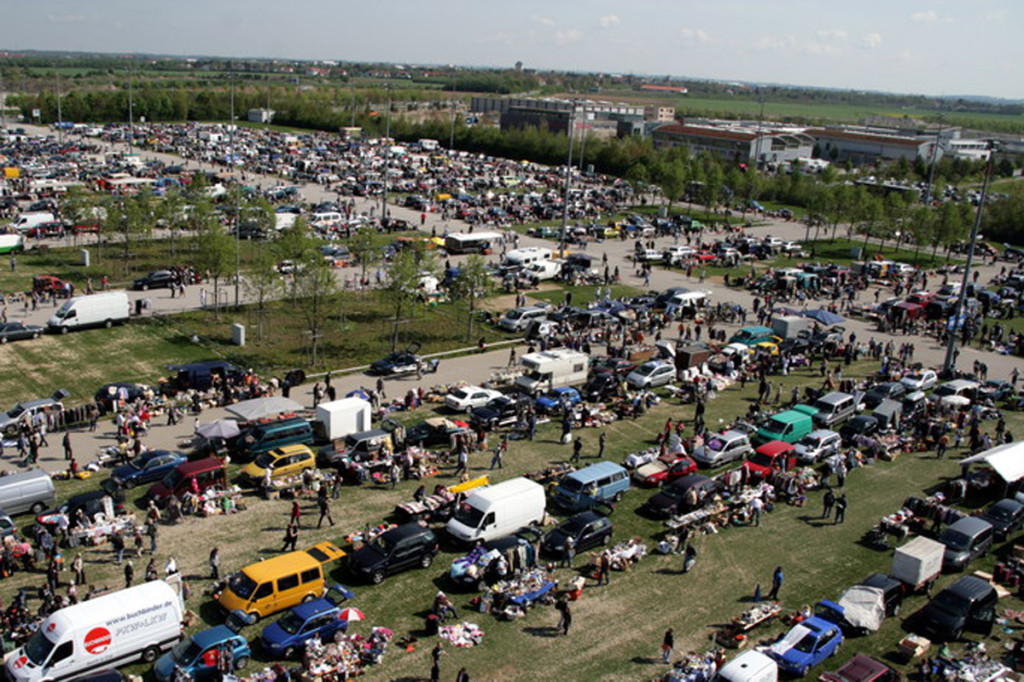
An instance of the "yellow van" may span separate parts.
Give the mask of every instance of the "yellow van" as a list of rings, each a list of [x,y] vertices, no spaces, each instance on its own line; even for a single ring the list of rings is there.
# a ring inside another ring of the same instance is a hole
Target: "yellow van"
[[[315,455],[308,446],[300,444],[294,444],[267,451],[257,456],[254,461],[245,466],[241,474],[242,478],[253,483],[257,483],[262,480],[268,467],[272,467],[272,479],[278,479],[300,474],[306,469],[316,469]]]
[[[309,599],[321,597],[326,591],[324,564],[345,557],[345,552],[330,542],[321,542],[304,550],[292,552],[252,564],[229,576],[227,586],[219,597],[220,604],[228,611],[240,610],[257,618],[263,617],[291,607]]]

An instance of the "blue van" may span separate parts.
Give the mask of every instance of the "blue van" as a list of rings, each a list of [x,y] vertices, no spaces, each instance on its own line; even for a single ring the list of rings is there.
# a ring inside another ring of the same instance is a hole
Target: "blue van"
[[[618,464],[607,461],[601,461],[569,474],[563,477],[552,493],[554,504],[567,511],[572,512],[587,510],[599,503],[617,502],[630,487],[629,475],[625,468]]]
[[[730,338],[729,343],[740,343],[752,347],[762,342],[774,340],[774,333],[773,329],[763,326],[751,326],[742,328]]]

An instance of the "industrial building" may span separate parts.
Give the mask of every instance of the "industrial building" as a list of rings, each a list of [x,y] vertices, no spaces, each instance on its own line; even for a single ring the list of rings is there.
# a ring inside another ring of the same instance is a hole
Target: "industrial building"
[[[797,128],[775,127],[738,122],[719,124],[670,124],[657,127],[652,133],[655,146],[683,146],[688,148],[692,154],[709,153],[731,162],[746,163],[753,161],[760,167],[771,167],[798,159],[811,157],[815,140]]]

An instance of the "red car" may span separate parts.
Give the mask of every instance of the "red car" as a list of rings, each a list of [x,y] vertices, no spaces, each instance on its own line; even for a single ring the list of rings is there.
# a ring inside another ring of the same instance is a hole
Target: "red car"
[[[710,262],[716,260],[717,256],[713,253],[706,251],[699,251],[691,256],[691,259],[701,262]]]
[[[639,485],[653,487],[660,487],[686,475],[697,473],[697,463],[686,455],[666,455],[637,468],[633,475],[633,480]]]
[[[744,462],[743,466],[752,478],[767,478],[773,470],[790,471],[797,465],[797,455],[794,445],[780,440],[773,440],[758,447],[750,458]]]
[[[54,276],[46,275],[40,275],[33,278],[33,291],[44,294],[47,294],[55,292],[61,295],[66,295],[72,288],[69,284]]]

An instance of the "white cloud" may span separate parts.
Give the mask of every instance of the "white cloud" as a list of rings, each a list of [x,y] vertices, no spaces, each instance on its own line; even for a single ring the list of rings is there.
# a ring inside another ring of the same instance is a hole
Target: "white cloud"
[[[577,29],[570,29],[566,30],[560,30],[555,32],[555,40],[557,45],[564,46],[579,42],[583,37],[583,33]]]
[[[699,28],[695,29],[689,28],[682,28],[679,33],[683,39],[687,41],[699,43],[705,43],[710,42],[711,39],[708,33],[704,30]]]
[[[796,47],[797,42],[794,36],[790,35],[783,36],[767,36],[757,40],[753,44],[754,48],[762,50],[769,50],[780,51]]]
[[[620,18],[616,15],[613,14],[599,17],[598,22],[599,25],[605,28],[608,28],[619,25],[621,22]]]
[[[827,56],[839,54],[843,51],[838,45],[825,42],[810,42],[803,49],[810,54],[822,56]]]
[[[817,37],[824,41],[831,41],[840,42],[845,41],[849,38],[847,31],[839,29],[832,29],[830,30],[820,30],[816,32]]]
[[[550,27],[555,25],[555,21],[552,18],[536,15],[531,16],[531,20],[539,24]]]
[[[877,32],[873,32],[866,35],[862,38],[862,45],[869,49],[873,49],[882,44],[882,36]]]
[[[947,16],[941,16],[933,10],[918,12],[911,15],[911,21],[915,23],[952,23],[952,19]]]

